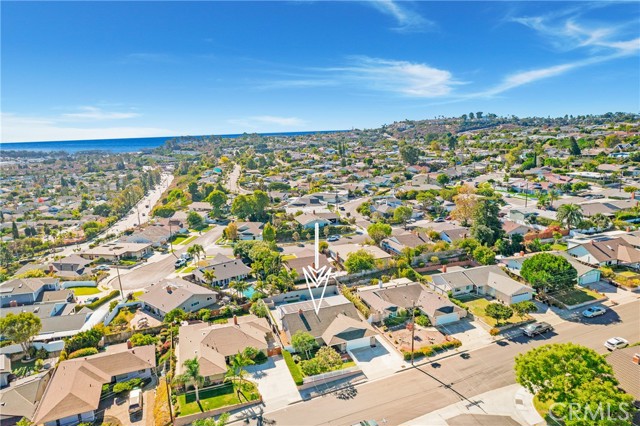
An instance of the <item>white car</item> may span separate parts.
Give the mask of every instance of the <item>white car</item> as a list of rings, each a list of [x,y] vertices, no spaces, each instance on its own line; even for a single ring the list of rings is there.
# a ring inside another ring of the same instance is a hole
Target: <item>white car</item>
[[[109,271],[110,269],[111,268],[107,265],[103,265],[105,264],[101,265],[100,265],[95,268],[94,267],[94,271]]]
[[[619,337],[615,337],[606,341],[604,345],[606,348],[612,351],[616,349],[626,348],[629,344],[629,343],[626,339]]]
[[[582,312],[582,315],[587,318],[591,318],[603,315],[606,313],[606,309],[602,307],[598,306],[593,306],[588,308]]]

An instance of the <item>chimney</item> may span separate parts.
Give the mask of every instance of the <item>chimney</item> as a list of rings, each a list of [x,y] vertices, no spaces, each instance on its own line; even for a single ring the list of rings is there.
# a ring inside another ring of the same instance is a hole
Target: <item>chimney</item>
[[[378,283],[378,286],[381,290],[383,287],[383,283],[381,279]]]
[[[11,300],[9,304],[10,307],[17,307],[18,305],[17,301],[15,300]]]
[[[132,349],[133,346],[130,340],[127,340],[127,349]]]
[[[237,316],[238,315],[234,315],[233,317],[233,321],[234,325],[238,326],[236,325],[238,325]]]
[[[303,310],[300,308],[298,311],[299,316],[300,315],[303,315]]]
[[[166,290],[168,294],[172,294],[172,289],[169,285],[168,287],[167,285]]]
[[[54,272],[54,268],[52,264],[49,264],[48,269],[49,269],[49,273],[53,273]]]
[[[632,359],[632,362],[637,365],[640,365],[640,353],[635,353]]]
[[[520,256],[523,257],[525,253],[523,252],[525,251],[520,251]]]
[[[445,273],[447,272],[447,267],[448,266],[444,265],[442,267],[442,272]]]

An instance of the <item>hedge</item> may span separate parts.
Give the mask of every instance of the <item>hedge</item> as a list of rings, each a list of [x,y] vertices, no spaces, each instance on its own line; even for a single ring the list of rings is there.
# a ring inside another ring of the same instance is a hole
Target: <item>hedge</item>
[[[457,339],[451,339],[453,340],[446,341],[440,344],[436,344],[428,346],[426,346],[414,351],[414,357],[420,357],[425,356],[429,357],[439,352],[453,348],[457,348],[461,346],[462,342]],[[403,351],[403,355],[405,362],[411,359],[411,351]]]
[[[302,372],[300,368],[294,361],[291,354],[287,351],[285,349],[282,353],[283,357],[296,385],[299,386],[303,384],[303,376]]]
[[[75,309],[78,311],[83,307],[86,307],[92,310],[94,310],[109,301],[120,295],[120,291],[118,290],[113,290],[107,295],[103,297],[92,303],[85,305],[77,305]]]
[[[353,294],[352,290],[345,285],[343,285],[341,289],[342,295],[352,303],[355,305],[355,306],[365,318],[369,318],[370,314],[370,310],[364,303],[357,295]]]
[[[75,351],[71,353],[67,356],[67,359],[72,359],[87,356],[94,355],[98,353],[97,349],[93,347],[89,347],[81,349]]]
[[[114,385],[113,390],[114,393],[119,393],[127,391],[131,391],[133,389],[141,386],[143,382],[144,381],[140,378],[134,378],[124,382],[119,382]]]

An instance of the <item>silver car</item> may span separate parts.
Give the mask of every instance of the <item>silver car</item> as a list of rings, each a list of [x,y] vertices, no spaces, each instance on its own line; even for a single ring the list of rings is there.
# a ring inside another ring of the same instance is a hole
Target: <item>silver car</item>
[[[598,306],[593,306],[586,309],[582,312],[582,315],[587,318],[591,318],[603,315],[606,313],[606,309],[602,307]]]

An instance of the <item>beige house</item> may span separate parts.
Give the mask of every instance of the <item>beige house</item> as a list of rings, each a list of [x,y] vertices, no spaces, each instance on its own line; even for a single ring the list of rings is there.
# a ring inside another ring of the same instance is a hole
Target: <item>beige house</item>
[[[152,253],[152,244],[148,243],[113,242],[105,244],[92,248],[86,250],[79,255],[86,259],[93,260],[103,258],[106,260],[114,261],[127,258],[136,259],[144,258]]]
[[[268,356],[268,350],[273,339],[272,331],[266,320],[252,315],[235,317],[226,324],[216,324],[210,325],[204,322],[179,327],[179,343],[177,349],[177,374],[184,373],[184,362],[195,357],[199,360],[201,374],[205,379],[205,385],[222,381],[226,372],[229,358],[249,347],[256,348]]]
[[[33,418],[34,423],[49,426],[73,425],[82,422],[92,422],[95,418],[95,410],[99,407],[102,385],[123,381],[136,377],[147,378],[151,377],[156,366],[155,351],[155,345],[140,346],[128,349],[126,344],[109,346],[107,351],[96,355],[68,360],[60,363],[47,387]]]
[[[219,299],[220,294],[214,291],[197,284],[192,283],[180,278],[174,278],[164,280],[151,286],[147,292],[139,296],[139,300],[141,300],[145,309],[163,317],[172,310],[178,308],[188,313],[195,312],[206,307],[212,309],[217,308],[216,304]]]

